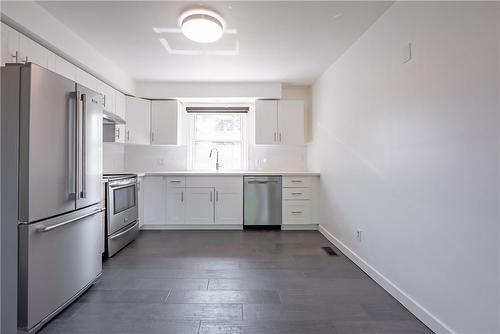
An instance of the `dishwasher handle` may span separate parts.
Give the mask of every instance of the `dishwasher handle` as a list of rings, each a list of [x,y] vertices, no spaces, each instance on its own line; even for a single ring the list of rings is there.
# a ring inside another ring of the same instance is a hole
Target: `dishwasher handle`
[[[250,180],[246,182],[249,184],[263,184],[274,183],[278,183],[278,181],[271,181],[265,180],[267,181],[254,180]]]

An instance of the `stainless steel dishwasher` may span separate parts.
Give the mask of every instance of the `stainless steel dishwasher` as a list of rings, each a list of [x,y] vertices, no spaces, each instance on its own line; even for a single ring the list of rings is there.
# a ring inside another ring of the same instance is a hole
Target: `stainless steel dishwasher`
[[[282,221],[282,180],[281,176],[244,176],[244,228],[261,227],[271,227],[280,228]]]

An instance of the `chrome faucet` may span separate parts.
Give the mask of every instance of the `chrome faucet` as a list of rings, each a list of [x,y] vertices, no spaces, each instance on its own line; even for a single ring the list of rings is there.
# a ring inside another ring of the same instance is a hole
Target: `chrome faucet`
[[[219,163],[219,152],[217,148],[212,148],[210,151],[209,158],[213,157],[212,156],[213,151],[215,150],[216,152],[216,170],[219,171],[219,170],[222,166],[223,165]]]

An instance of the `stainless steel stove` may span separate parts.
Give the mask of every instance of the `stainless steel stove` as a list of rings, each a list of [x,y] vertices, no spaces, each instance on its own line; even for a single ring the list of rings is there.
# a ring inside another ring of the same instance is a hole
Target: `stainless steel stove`
[[[139,233],[138,208],[138,183],[136,174],[104,174],[103,177],[105,184],[106,213],[105,254],[106,257],[111,257],[137,237]]]

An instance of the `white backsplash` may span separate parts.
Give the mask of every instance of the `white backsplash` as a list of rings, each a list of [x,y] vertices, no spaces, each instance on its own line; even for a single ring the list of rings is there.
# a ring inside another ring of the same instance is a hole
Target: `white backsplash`
[[[103,145],[103,173],[117,173],[125,171],[125,145],[120,143],[112,143],[105,142]]]
[[[124,159],[125,163],[125,170],[131,172],[151,172],[178,171],[187,170],[187,146],[161,146],[139,145],[125,145]],[[258,146],[250,145],[248,154],[249,158],[248,167],[249,170],[277,171],[302,171],[307,170],[307,150],[306,146]]]
[[[248,157],[249,156],[248,170],[277,171],[303,171],[307,170],[307,150],[306,146],[283,146],[253,145],[249,147]]]
[[[134,172],[157,172],[170,171],[187,170],[187,146],[165,146],[143,145],[126,145],[125,150],[125,166],[127,171]]]

